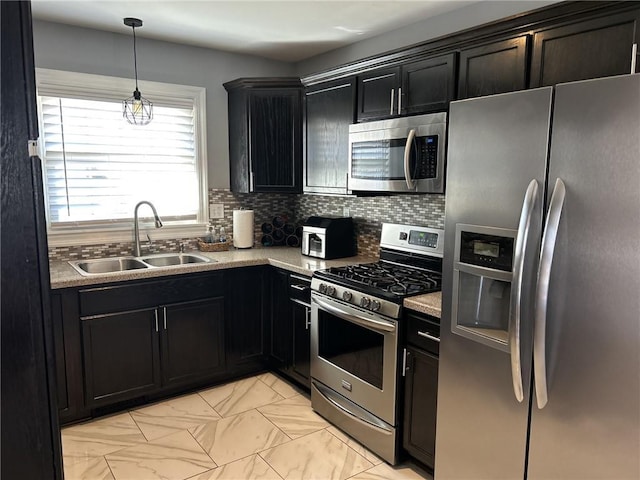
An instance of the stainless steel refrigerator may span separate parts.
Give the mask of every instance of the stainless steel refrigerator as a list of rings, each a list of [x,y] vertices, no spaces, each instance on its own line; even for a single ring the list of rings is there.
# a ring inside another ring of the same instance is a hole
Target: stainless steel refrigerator
[[[451,103],[450,112],[442,308],[435,471],[435,479],[640,479],[640,75],[627,75],[572,83]]]

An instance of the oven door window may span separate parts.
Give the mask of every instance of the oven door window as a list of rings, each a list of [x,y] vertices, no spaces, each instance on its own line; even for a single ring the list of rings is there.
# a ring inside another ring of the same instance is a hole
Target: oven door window
[[[337,317],[319,309],[318,314],[318,348],[319,356],[323,359],[381,390],[383,386],[383,367],[384,335]]]

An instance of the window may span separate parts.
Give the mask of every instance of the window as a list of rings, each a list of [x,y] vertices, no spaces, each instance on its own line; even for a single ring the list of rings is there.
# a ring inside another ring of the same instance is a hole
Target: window
[[[122,100],[130,95],[133,80],[37,69],[40,124],[40,139],[48,217],[49,244],[83,243],[99,237],[100,241],[130,240],[134,206],[143,199],[154,204],[165,225],[163,237],[188,236],[194,234],[183,230],[205,224],[207,203],[204,119],[204,89],[140,81],[140,89],[154,104],[154,119],[146,126],[130,125],[122,116]],[[141,218],[151,214],[144,206],[140,213]]]

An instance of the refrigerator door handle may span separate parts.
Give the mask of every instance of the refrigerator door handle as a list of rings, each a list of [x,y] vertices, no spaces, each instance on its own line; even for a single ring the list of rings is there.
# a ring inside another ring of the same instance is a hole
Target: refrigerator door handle
[[[407,187],[411,190],[415,188],[415,181],[411,178],[410,169],[410,159],[411,147],[412,147],[416,132],[415,129],[411,129],[408,135],[405,146],[404,155],[404,171]]]
[[[551,270],[558,231],[566,193],[565,183],[558,177],[554,187],[544,228],[536,289],[534,325],[534,341],[533,346],[535,390],[538,408],[542,409],[547,404],[548,396],[546,370],[546,333],[547,305]]]
[[[538,198],[538,182],[534,179],[529,184],[523,202],[516,240],[512,282],[512,293],[510,301],[509,334],[509,341],[513,387],[515,396],[518,402],[522,402],[524,398],[521,358],[521,321],[522,299],[525,257],[533,214]]]

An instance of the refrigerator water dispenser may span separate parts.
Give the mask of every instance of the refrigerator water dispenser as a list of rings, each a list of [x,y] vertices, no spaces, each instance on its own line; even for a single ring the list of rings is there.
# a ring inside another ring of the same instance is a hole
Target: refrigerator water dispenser
[[[456,229],[456,239],[453,280],[452,332],[472,340],[503,351],[509,352],[509,323],[514,244],[517,230],[462,224],[457,224]]]

